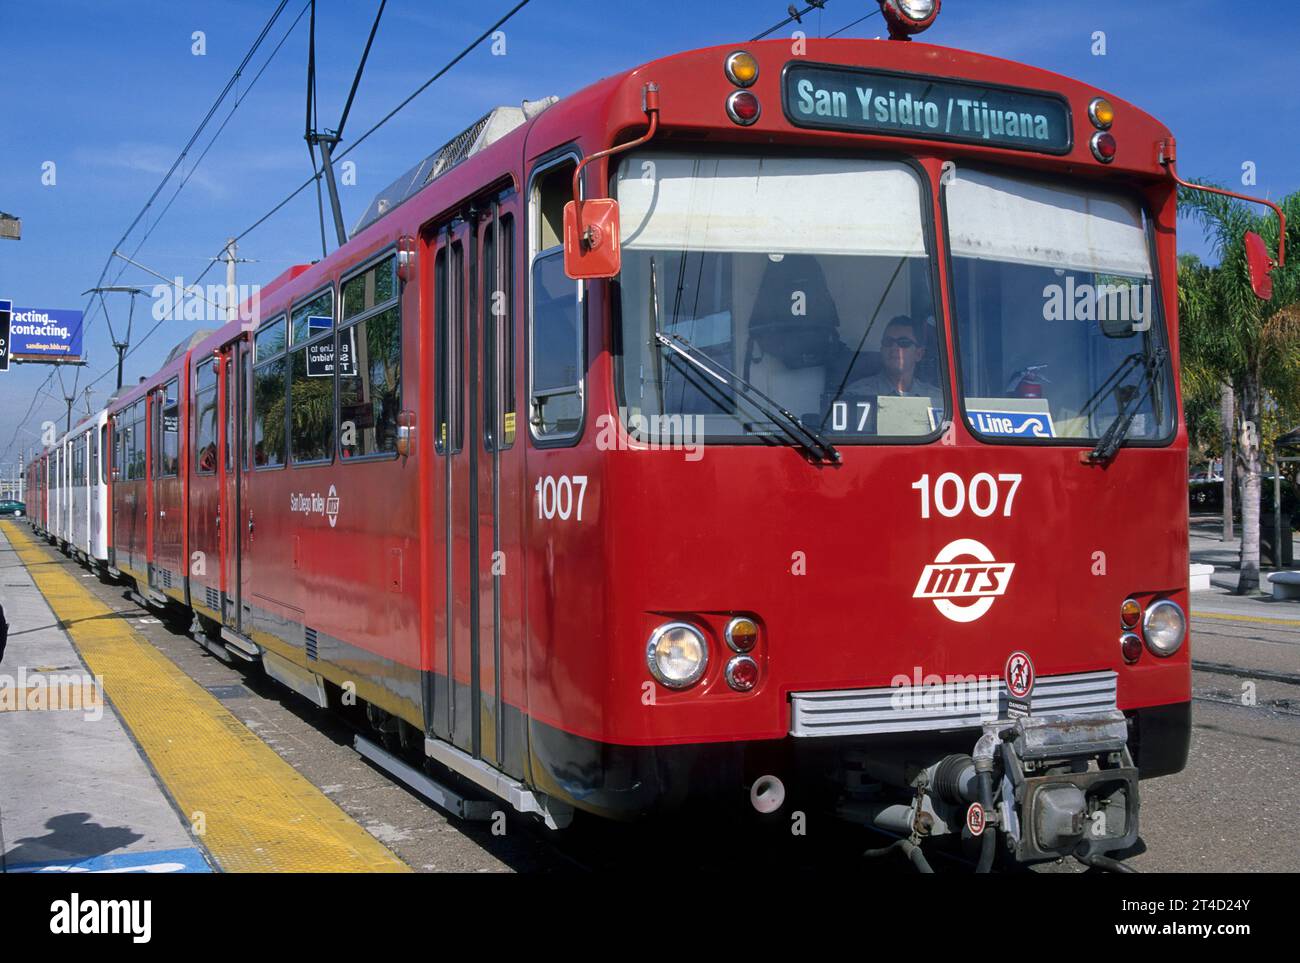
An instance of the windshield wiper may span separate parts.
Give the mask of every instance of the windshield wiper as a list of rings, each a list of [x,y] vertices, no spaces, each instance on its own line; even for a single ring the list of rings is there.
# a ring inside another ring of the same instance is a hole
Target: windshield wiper
[[[650,305],[654,336],[657,342],[678,354],[695,367],[725,386],[740,390],[736,393],[777,426],[792,444],[807,451],[814,459],[839,464],[842,459],[840,452],[820,434],[803,424],[797,417],[726,366],[711,358],[686,339],[679,335],[666,333],[662,329],[659,310],[657,272],[653,256],[650,263]]]
[[[1167,352],[1161,345],[1151,354],[1146,363],[1136,391],[1120,408],[1115,418],[1102,435],[1089,456],[1089,461],[1104,463],[1110,461],[1114,457],[1125,438],[1137,413],[1143,395],[1158,370],[1162,365]]]
[[[743,398],[781,430],[793,444],[806,450],[818,460],[839,463],[842,456],[834,446],[817,432],[805,425],[790,412],[733,371],[708,356],[681,336],[655,331],[655,337],[658,342],[681,356],[698,369],[727,387],[739,390],[737,396]]]

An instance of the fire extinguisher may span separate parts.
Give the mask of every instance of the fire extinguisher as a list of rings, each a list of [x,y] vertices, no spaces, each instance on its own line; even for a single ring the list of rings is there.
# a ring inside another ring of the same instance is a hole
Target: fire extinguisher
[[[1007,385],[1006,392],[1009,397],[1028,398],[1035,399],[1044,397],[1043,385],[1051,383],[1041,372],[1046,368],[1047,364],[1029,365],[1018,371],[1012,376]]]

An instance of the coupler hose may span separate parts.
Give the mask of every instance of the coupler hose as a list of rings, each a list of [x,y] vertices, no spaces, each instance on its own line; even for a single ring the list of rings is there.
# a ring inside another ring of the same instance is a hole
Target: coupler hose
[[[1093,867],[1111,872],[1136,874],[1140,872],[1133,867],[1113,858],[1100,854],[1082,855],[1076,854],[1077,859],[1087,865]]]
[[[919,873],[933,874],[933,870],[921,849],[921,847],[907,839],[898,839],[893,843],[880,849],[871,849],[864,852],[864,857],[873,858],[884,856],[896,850],[902,850]]]
[[[984,733],[977,742],[972,754],[977,775],[980,805],[984,808],[986,817],[993,815],[993,781],[994,759],[999,743],[999,738],[996,726],[986,725]],[[996,839],[996,829],[991,825],[987,825],[982,835],[980,855],[976,868],[976,873],[985,874],[990,872],[995,855]]]
[[[981,837],[981,848],[979,860],[975,871],[979,874],[985,874],[990,872],[995,854],[996,836],[996,829],[988,825]],[[991,813],[993,809],[992,786],[992,772],[988,769],[982,769],[978,774],[980,802],[986,813]]]

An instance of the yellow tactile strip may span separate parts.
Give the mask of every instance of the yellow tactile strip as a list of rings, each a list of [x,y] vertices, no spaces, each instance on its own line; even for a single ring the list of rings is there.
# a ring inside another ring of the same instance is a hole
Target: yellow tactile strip
[[[265,744],[221,704],[88,591],[61,566],[34,564],[49,561],[48,553],[17,523],[0,521],[0,527],[94,674],[103,678],[103,688],[183,814],[204,831],[198,837],[223,870],[233,872],[375,872],[410,871],[406,865]]]

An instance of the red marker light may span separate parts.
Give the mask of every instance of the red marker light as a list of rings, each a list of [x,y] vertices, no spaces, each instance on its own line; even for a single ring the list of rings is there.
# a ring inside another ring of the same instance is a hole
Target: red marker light
[[[761,113],[761,105],[756,95],[747,90],[742,90],[731,93],[726,102],[726,110],[732,121],[738,125],[747,126],[751,125],[757,121]]]
[[[1104,163],[1110,163],[1115,157],[1117,150],[1117,143],[1115,138],[1111,133],[1104,131],[1099,131],[1091,137],[1090,144],[1092,151],[1096,159]]]
[[[755,661],[747,656],[737,656],[729,661],[726,667],[725,674],[728,685],[735,690],[744,692],[752,690],[758,681],[759,669]]]
[[[1122,655],[1126,663],[1133,664],[1139,660],[1142,650],[1142,643],[1137,635],[1130,633],[1125,633],[1121,638],[1121,649]]]

